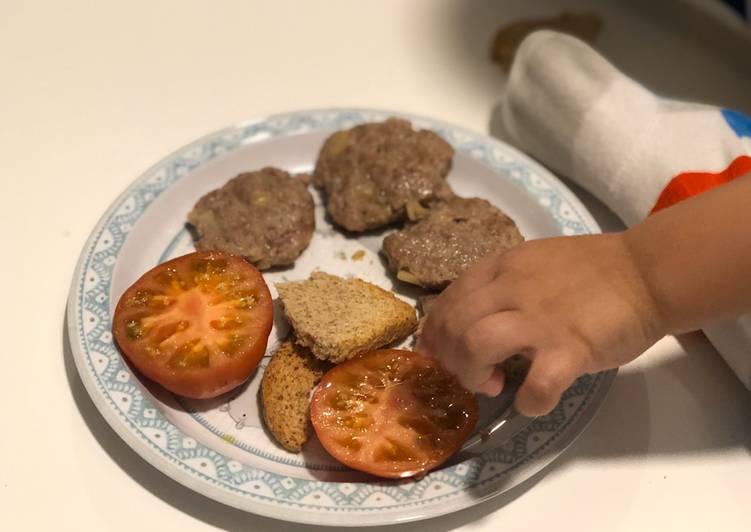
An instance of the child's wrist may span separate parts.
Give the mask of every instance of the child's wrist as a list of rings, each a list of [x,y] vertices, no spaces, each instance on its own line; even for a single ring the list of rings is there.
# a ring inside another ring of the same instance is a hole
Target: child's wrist
[[[657,287],[655,283],[655,269],[659,265],[644,252],[645,247],[641,241],[643,237],[642,233],[637,226],[616,235],[624,251],[624,256],[629,263],[626,267],[630,270],[633,281],[633,291],[638,303],[638,311],[642,313],[641,320],[648,336],[657,339],[677,331],[678,324],[674,322],[675,315],[669,310],[669,302],[664,300],[664,294]]]

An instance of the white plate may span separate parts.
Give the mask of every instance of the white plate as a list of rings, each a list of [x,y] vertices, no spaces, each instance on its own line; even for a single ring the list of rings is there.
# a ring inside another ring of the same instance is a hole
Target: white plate
[[[503,444],[476,457],[437,470],[418,481],[377,481],[338,465],[313,439],[301,455],[287,453],[272,442],[260,423],[256,395],[263,366],[245,387],[210,402],[179,399],[132,373],[119,354],[110,335],[112,310],[122,292],[141,274],[163,260],[194,250],[184,226],[185,216],[200,196],[219,186],[238,173],[271,164],[294,172],[312,170],[321,143],[331,131],[367,121],[383,120],[394,113],[365,110],[320,110],[285,114],[246,123],[211,134],[171,154],[142,175],[107,209],[84,247],[74,275],[68,306],[68,325],[74,359],[84,385],[101,413],[122,439],[152,465],[179,482],[215,500],[254,513],[296,522],[351,526],[393,523],[437,516],[464,508],[510,489],[546,466],[582,432],[603,400],[615,372],[582,377],[568,391],[552,414],[535,420]],[[458,149],[448,181],[460,195],[485,197],[511,215],[527,238],[599,232],[597,225],[575,196],[546,170],[516,150],[492,139],[425,118],[406,116],[419,126],[432,128]],[[355,239],[340,234],[326,222],[317,196],[316,231],[310,246],[291,269],[264,273],[273,293],[276,280],[305,278],[316,268],[340,275],[354,275],[396,291],[406,300],[415,301],[386,272],[378,254],[382,236],[372,235]],[[288,330],[279,312],[269,344],[269,353]],[[481,415],[487,420],[495,414],[492,401],[484,401]],[[364,259],[352,260],[354,251],[365,250]]]

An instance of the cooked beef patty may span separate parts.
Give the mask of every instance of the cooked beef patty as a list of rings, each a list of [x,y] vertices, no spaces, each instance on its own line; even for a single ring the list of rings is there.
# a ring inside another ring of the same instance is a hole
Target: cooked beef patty
[[[512,219],[484,199],[455,197],[447,201],[434,204],[423,219],[384,238],[383,248],[390,265],[400,279],[431,289],[443,289],[468,267],[490,252],[506,250],[522,242],[523,238]]]
[[[337,224],[350,231],[363,231],[380,227],[406,218],[406,203],[453,196],[445,178],[451,167],[453,148],[434,132],[426,130],[413,130],[409,121],[393,118],[384,122],[363,124],[348,130],[339,131],[328,138],[321,149],[314,174],[314,185],[324,190],[327,210]]]
[[[241,174],[227,182],[224,186],[203,196],[188,215],[188,222],[194,226],[197,237],[195,244],[198,250],[219,250],[242,256],[262,270],[272,266],[292,264],[309,244],[315,227],[313,198],[302,180],[279,169],[267,167],[260,170]]]

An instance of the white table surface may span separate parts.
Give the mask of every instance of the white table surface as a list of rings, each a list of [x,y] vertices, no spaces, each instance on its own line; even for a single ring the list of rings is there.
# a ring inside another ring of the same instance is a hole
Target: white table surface
[[[488,0],[268,1],[216,1],[44,2],[0,0],[0,213],[3,229],[2,290],[2,436],[0,440],[0,530],[309,530],[225,507],[188,490],[149,466],[118,438],[95,409],[77,375],[62,333],[65,302],[74,265],[87,235],[108,204],[145,168],[186,142],[231,123],[275,112],[326,106],[367,106],[424,114],[479,131],[492,130],[492,111],[502,92],[504,77],[487,59],[487,44],[496,26],[526,12],[551,12],[572,2],[536,2]],[[666,338],[620,373],[599,415],[575,445],[540,478],[509,496],[445,517],[392,529],[436,532],[446,530],[748,530],[751,495],[751,395],[746,392],[703,337],[697,334],[680,339]],[[664,92],[751,109],[748,69],[728,54],[705,47],[723,37],[695,38],[713,27],[709,21],[683,26],[661,12],[639,14],[613,1],[600,5],[607,16],[602,47],[623,66]],[[605,228],[618,227],[612,216],[594,201],[582,195]]]

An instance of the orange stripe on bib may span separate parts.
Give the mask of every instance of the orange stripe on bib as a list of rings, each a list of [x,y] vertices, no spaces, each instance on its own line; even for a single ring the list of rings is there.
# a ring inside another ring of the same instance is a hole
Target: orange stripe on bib
[[[673,178],[663,190],[650,214],[671,206],[683,200],[701,193],[751,172],[751,157],[744,155],[737,158],[724,170],[718,173],[698,172],[689,172],[680,174]]]

